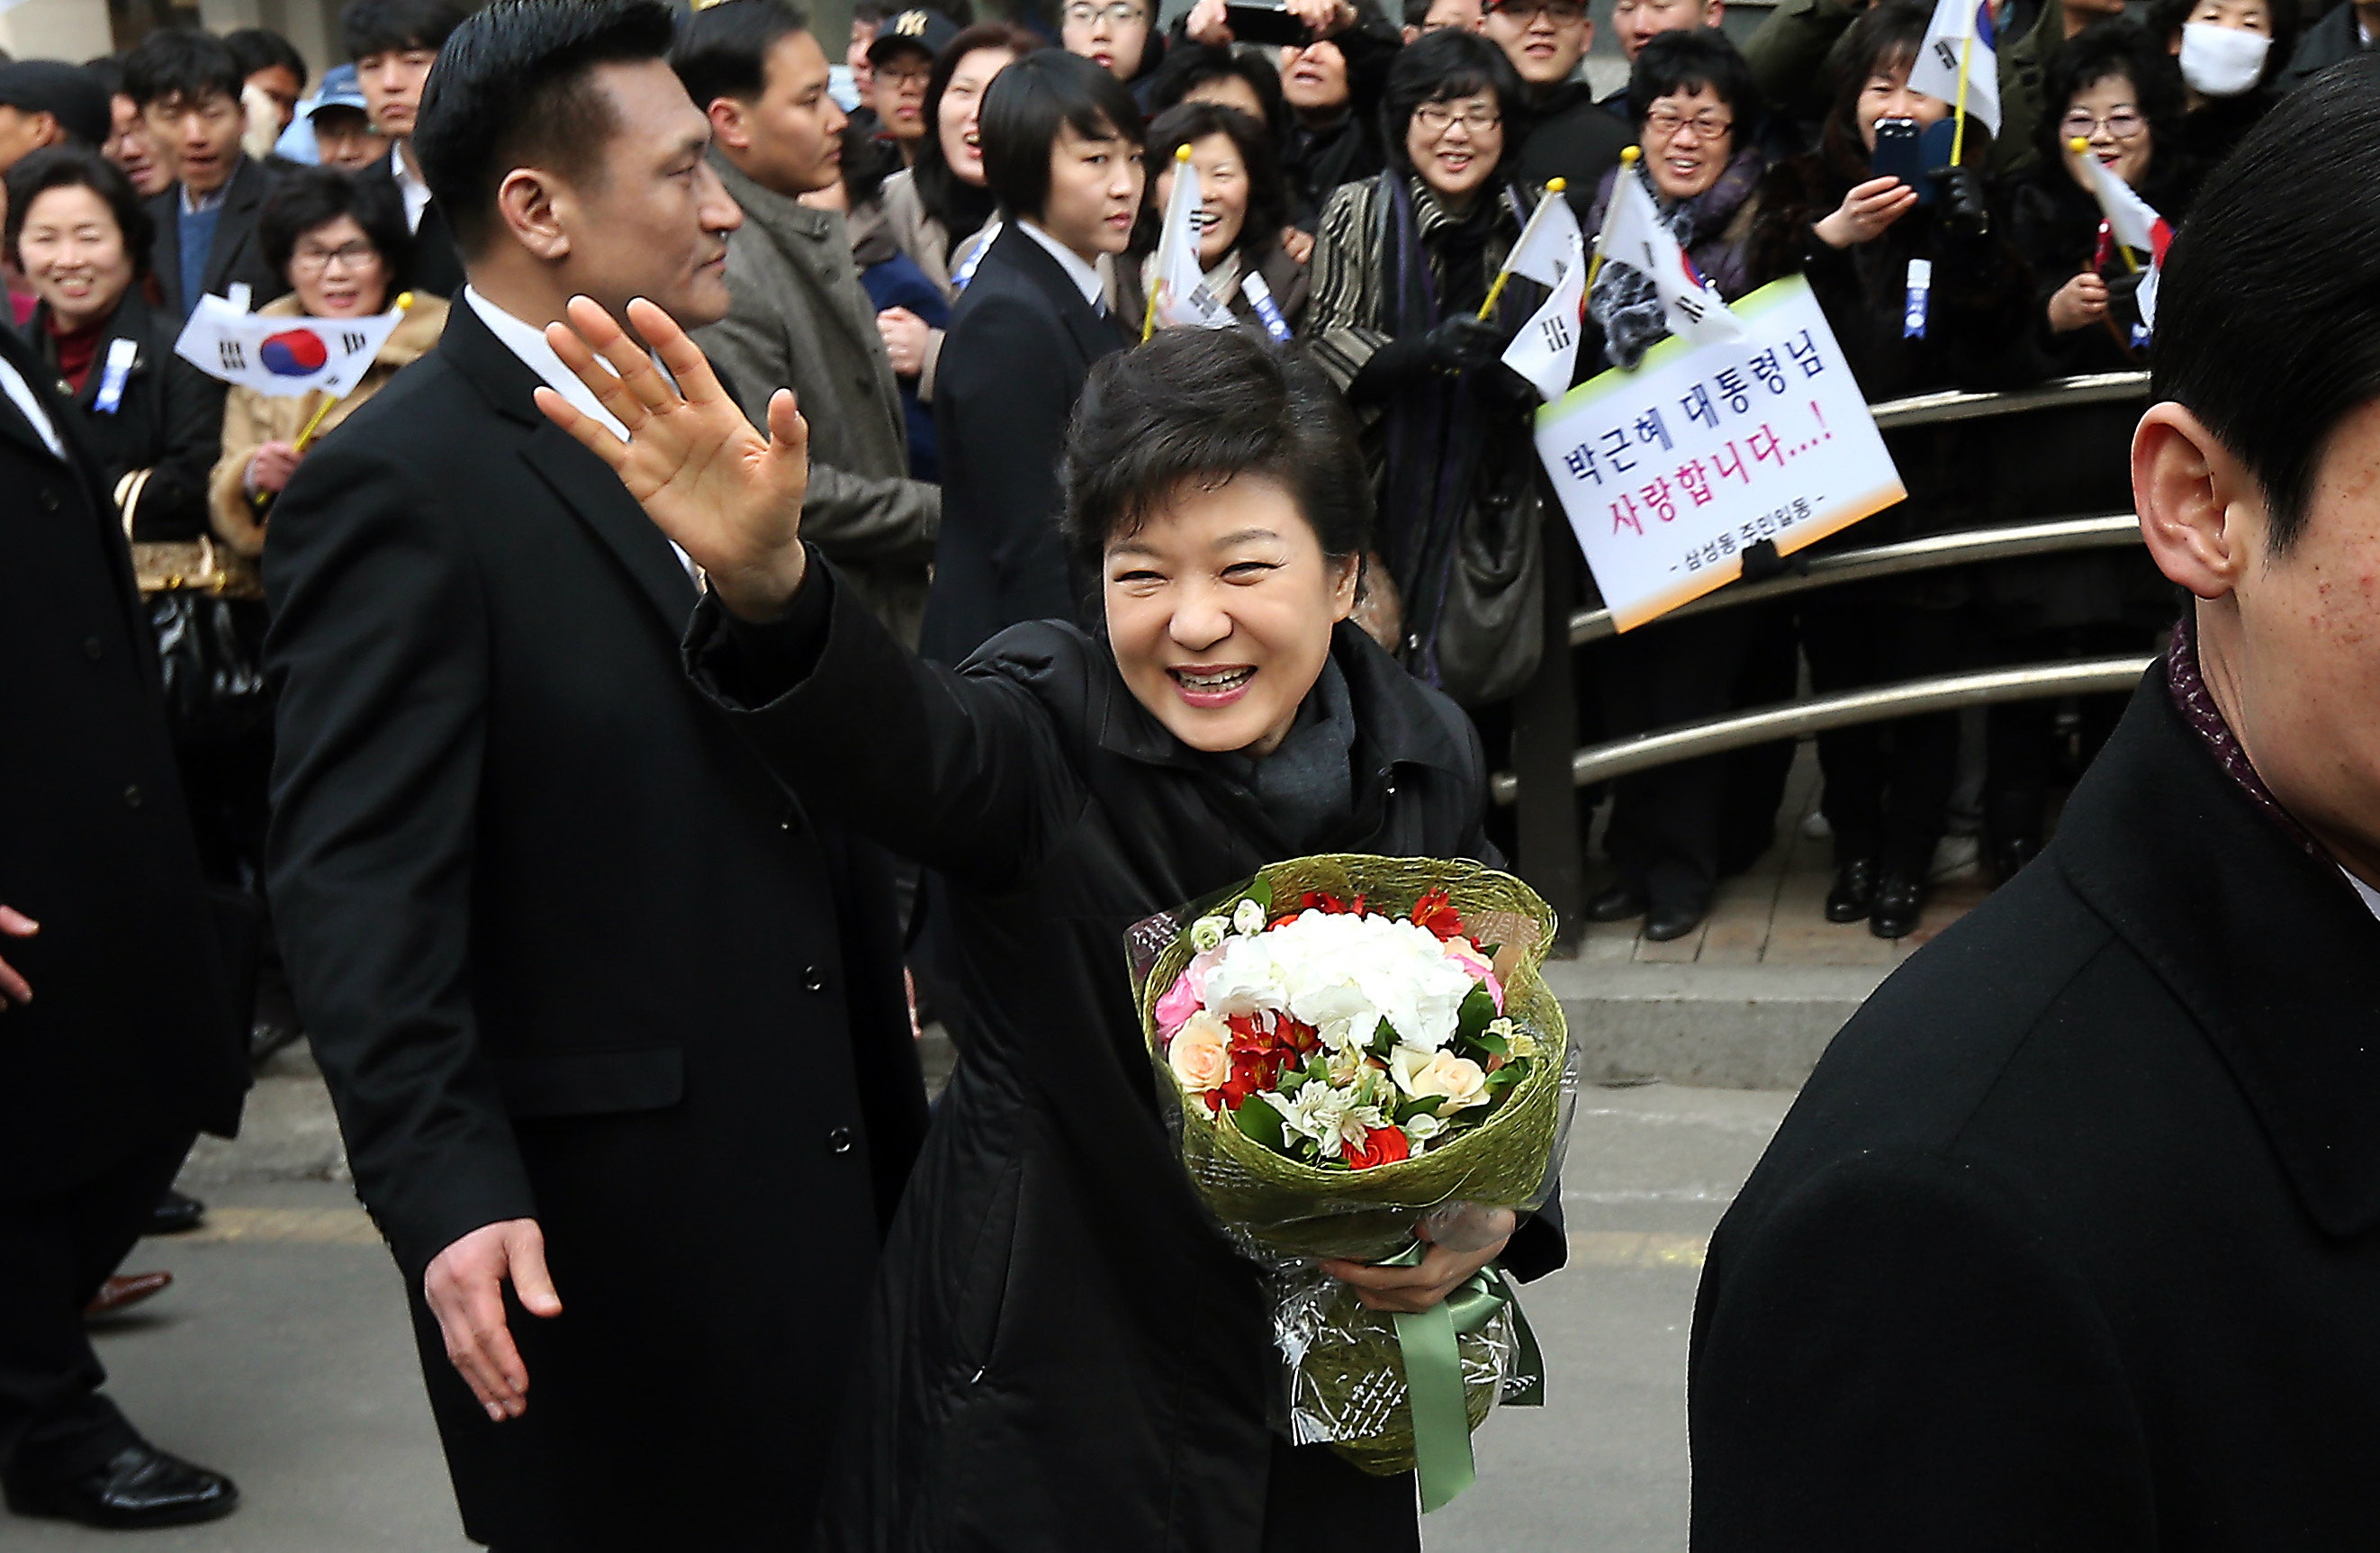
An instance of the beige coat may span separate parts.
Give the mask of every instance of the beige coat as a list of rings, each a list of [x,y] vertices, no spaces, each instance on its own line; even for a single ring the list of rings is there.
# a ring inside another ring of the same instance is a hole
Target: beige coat
[[[294,442],[324,402],[319,390],[298,397],[270,397],[237,385],[229,391],[225,404],[222,452],[209,481],[210,521],[217,537],[243,556],[259,556],[264,543],[265,527],[244,484],[248,464],[259,449],[273,441]],[[433,348],[444,328],[449,304],[434,297],[418,294],[407,315],[384,343],[354,392],[332,405],[316,434],[318,438],[341,423],[401,370]],[[295,295],[280,298],[258,309],[260,316],[296,318],[303,313]]]

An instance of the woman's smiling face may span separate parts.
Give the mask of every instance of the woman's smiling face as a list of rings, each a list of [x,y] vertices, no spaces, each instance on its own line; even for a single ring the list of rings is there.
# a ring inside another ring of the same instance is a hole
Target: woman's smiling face
[[[1135,531],[1117,534],[1105,552],[1102,578],[1107,635],[1121,674],[1135,698],[1184,744],[1200,751],[1269,755],[1285,737],[1327,661],[1333,627],[1354,609],[1360,558],[1330,559],[1287,489],[1266,476],[1243,474],[1213,488],[1186,483]]]

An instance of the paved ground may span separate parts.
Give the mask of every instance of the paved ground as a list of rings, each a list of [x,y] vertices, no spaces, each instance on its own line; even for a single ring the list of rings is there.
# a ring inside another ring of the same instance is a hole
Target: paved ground
[[[140,1536],[150,1553],[462,1553],[452,1501],[423,1402],[394,1270],[343,1183],[320,1092],[302,1061],[285,1060],[259,1087],[251,1139],[196,1156],[186,1179],[215,1206],[208,1228],[194,1235],[143,1244],[132,1264],[173,1269],[178,1281],[152,1309],[107,1329],[100,1344],[120,1401],[158,1442],[234,1474],[248,1497],[239,1514],[213,1526]],[[1565,1185],[1574,1266],[1528,1293],[1552,1381],[1548,1407],[1493,1415],[1481,1434],[1481,1485],[1427,1523],[1431,1553],[1654,1553],[1685,1547],[1686,1460],[1682,1382],[1686,1332],[1705,1241],[1791,1099],[1781,1093],[1685,1089],[1658,1086],[1587,1091],[1573,1136]],[[55,1553],[122,1545],[115,1536],[0,1516],[0,1544],[15,1553]]]

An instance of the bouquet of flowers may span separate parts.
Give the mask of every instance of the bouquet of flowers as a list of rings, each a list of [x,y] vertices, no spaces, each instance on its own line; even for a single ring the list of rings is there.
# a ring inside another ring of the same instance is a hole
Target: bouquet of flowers
[[[1288,1364],[1287,1426],[1297,1443],[1327,1442],[1364,1469],[1386,1474],[1421,1465],[1426,1509],[1469,1481],[1468,1435],[1495,1402],[1536,1400],[1535,1350],[1501,1273],[1488,1270],[1429,1319],[1372,1312],[1311,1264],[1323,1257],[1380,1262],[1421,1255],[1415,1227],[1427,1220],[1430,1240],[1458,1247],[1488,1208],[1535,1209],[1550,1192],[1578,1079],[1560,1006],[1537,974],[1554,930],[1553,912],[1520,880],[1474,863],[1332,855],[1275,864],[1220,897],[1153,918],[1133,929],[1135,984],[1162,1106],[1195,1189],[1234,1244],[1277,1277],[1276,1340]],[[1451,1323],[1452,1354],[1417,1373],[1416,1330]],[[1458,1449],[1460,1463],[1436,1474],[1428,1458]]]

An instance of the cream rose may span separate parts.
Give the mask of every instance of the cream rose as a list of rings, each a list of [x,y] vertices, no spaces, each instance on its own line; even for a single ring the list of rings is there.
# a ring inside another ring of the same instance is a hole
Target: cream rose
[[[1184,1087],[1194,1093],[1218,1088],[1228,1080],[1230,1073],[1229,1027],[1212,1013],[1202,1010],[1189,1017],[1172,1037],[1168,1048],[1168,1062]]]
[[[1487,1073],[1477,1062],[1445,1050],[1427,1053],[1401,1047],[1390,1055],[1390,1071],[1400,1088],[1413,1098],[1443,1097],[1445,1103],[1439,1108],[1440,1115],[1486,1103]]]

